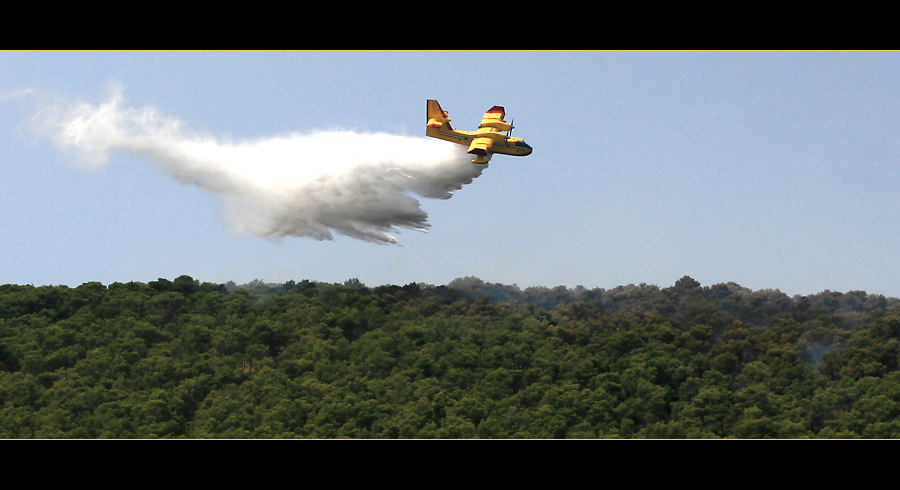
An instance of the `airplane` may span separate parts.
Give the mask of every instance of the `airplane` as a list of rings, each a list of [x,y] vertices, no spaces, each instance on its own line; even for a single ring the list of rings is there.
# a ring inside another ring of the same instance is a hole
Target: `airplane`
[[[477,130],[472,132],[453,129],[450,124],[449,112],[443,111],[437,100],[427,99],[427,114],[426,135],[432,137],[468,146],[468,153],[476,156],[471,162],[478,164],[487,164],[494,153],[515,156],[526,156],[532,153],[532,148],[520,138],[511,137],[513,125],[504,121],[505,109],[501,106],[494,106],[486,112]]]

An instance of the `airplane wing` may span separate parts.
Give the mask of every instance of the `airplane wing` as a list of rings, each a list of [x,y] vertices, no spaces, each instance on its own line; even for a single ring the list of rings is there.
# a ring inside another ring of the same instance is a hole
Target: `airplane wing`
[[[495,141],[501,138],[500,131],[509,131],[512,126],[504,121],[505,113],[504,107],[495,105],[485,113],[478,130],[474,134],[475,138],[471,142],[468,149],[468,153],[476,155],[475,163],[487,163],[491,158]]]
[[[512,126],[504,121],[505,113],[504,107],[495,105],[485,113],[479,128],[492,128],[498,131],[509,131]]]
[[[494,143],[493,139],[483,136],[471,140],[473,141],[469,146],[469,150],[466,152],[483,158],[491,158],[491,147]]]

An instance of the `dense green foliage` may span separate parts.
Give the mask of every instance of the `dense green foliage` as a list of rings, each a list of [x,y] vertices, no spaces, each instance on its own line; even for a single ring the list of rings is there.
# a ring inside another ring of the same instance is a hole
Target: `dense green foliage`
[[[644,285],[606,289],[526,288],[487,283],[474,278],[458,279],[445,286],[420,285],[367,287],[355,280],[335,285],[305,281],[274,285],[257,281],[245,286],[209,284],[185,276],[148,283],[83,284],[79,287],[0,285],[0,438],[583,438],[606,437],[692,438],[839,437],[886,438],[900,437],[900,300],[856,292],[790,297],[776,290],[752,291],[732,283],[704,287],[687,276],[668,288]]]

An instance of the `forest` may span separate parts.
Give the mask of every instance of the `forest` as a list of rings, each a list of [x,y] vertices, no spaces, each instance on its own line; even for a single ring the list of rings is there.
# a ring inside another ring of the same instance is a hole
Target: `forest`
[[[857,291],[790,296],[777,290],[751,290],[734,283],[705,286],[686,275],[670,287],[642,284],[612,288],[516,287],[465,276],[440,286],[421,284],[368,286],[353,278],[341,284],[305,280],[282,283],[214,284],[184,276],[156,281],[68,286],[0,285],[0,439],[156,439],[161,438],[228,439],[517,439],[894,438],[900,436],[900,299]]]

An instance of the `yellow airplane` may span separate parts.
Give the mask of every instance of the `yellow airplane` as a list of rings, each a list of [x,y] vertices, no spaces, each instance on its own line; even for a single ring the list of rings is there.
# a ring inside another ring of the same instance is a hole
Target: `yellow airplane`
[[[493,153],[516,156],[526,156],[532,153],[532,148],[521,139],[510,137],[513,125],[504,121],[505,111],[502,106],[494,106],[486,112],[478,129],[474,132],[457,130],[451,127],[448,112],[442,110],[437,100],[428,99],[427,104],[427,116],[426,135],[432,137],[468,146],[468,153],[475,155],[472,163],[487,164],[491,158]]]

